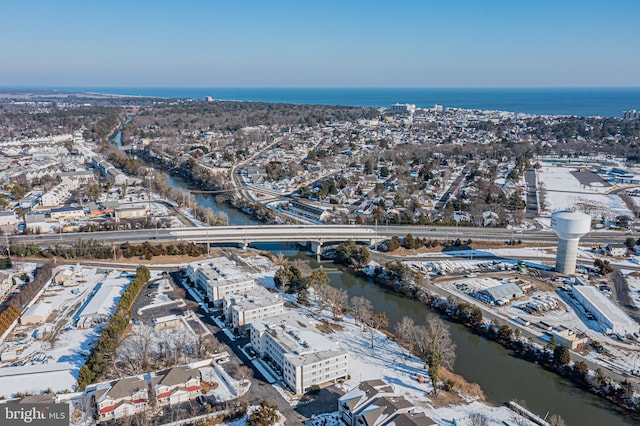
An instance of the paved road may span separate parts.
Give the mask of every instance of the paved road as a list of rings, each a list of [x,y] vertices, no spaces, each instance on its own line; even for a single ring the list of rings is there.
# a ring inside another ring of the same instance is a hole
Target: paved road
[[[527,185],[526,204],[526,219],[534,219],[538,217],[539,206],[538,205],[537,186],[536,171],[533,167],[525,171],[525,180]]]
[[[295,411],[273,386],[271,386],[258,370],[253,369],[255,375],[251,380],[251,386],[247,396],[249,405],[258,405],[261,401],[265,400],[278,406],[280,411],[287,419],[287,424],[303,424],[307,417]],[[240,365],[246,365],[253,368],[251,362],[248,358],[239,348],[249,343],[249,338],[238,339],[231,341],[227,335],[215,324],[210,315],[201,308],[196,311],[196,314],[205,325],[209,333],[214,336],[222,343],[226,344],[234,352],[228,363],[223,364],[223,369],[232,375]],[[182,280],[177,280],[182,287]],[[187,291],[187,298],[192,300]]]

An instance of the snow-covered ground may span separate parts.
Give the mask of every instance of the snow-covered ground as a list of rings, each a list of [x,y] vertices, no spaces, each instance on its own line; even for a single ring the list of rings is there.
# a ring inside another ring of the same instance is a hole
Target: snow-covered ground
[[[18,392],[37,392],[49,389],[55,392],[74,389],[79,370],[84,364],[92,343],[100,335],[100,325],[85,329],[74,328],[74,322],[81,309],[99,283],[106,285],[124,285],[130,282],[130,277],[121,277],[118,271],[108,272],[100,269],[77,266],[72,268],[78,276],[65,286],[48,283],[38,301],[50,304],[52,312],[43,325],[21,325],[16,327],[11,335],[6,338],[2,346],[2,351],[17,351],[18,360],[4,363],[0,369],[0,396],[8,397]]]
[[[381,379],[394,386],[396,392],[414,404],[418,411],[423,411],[431,418],[440,424],[450,424],[454,418],[458,425],[466,425],[471,413],[480,413],[486,415],[490,425],[503,424],[502,421],[510,421],[516,418],[524,425],[532,424],[505,407],[491,407],[466,396],[467,403],[443,408],[435,408],[430,393],[434,390],[429,380],[420,383],[416,378],[416,373],[428,379],[428,371],[424,369],[424,363],[418,358],[411,355],[383,333],[362,328],[352,317],[348,316],[337,324],[343,329],[326,335],[330,339],[338,342],[341,348],[349,353],[349,370],[350,378],[337,386],[345,392],[355,387],[362,381],[374,379]],[[333,322],[328,311],[319,312],[311,310],[306,312],[314,318]],[[334,424],[329,421],[335,412],[317,418],[315,424],[321,424],[323,418],[327,420],[327,425]]]
[[[544,166],[538,171],[538,180],[546,191],[545,204],[548,211],[571,209],[585,212],[595,218],[601,218],[604,214],[609,220],[621,215],[634,216],[621,198],[614,194],[605,194],[614,187],[608,186],[603,182],[594,182],[589,185],[584,185],[570,172],[576,172],[578,168],[568,167]]]

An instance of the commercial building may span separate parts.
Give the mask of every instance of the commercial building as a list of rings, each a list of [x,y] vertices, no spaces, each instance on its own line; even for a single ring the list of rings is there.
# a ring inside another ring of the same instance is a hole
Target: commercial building
[[[182,318],[176,315],[170,315],[154,318],[152,321],[154,328],[157,330],[169,328],[175,328],[179,326],[182,320]]]
[[[85,211],[83,207],[63,206],[65,207],[53,208],[50,211],[51,219],[57,220],[62,219],[71,220],[85,217]]]
[[[338,344],[316,331],[315,323],[297,313],[288,313],[281,315],[252,322],[250,326],[251,344],[258,354],[264,359],[271,360],[282,376],[286,385],[297,394],[303,393],[314,386],[348,377],[348,356],[346,351],[340,349]]]
[[[304,202],[298,201],[290,201],[287,206],[289,211],[294,214],[298,216],[302,217],[318,222],[322,220],[326,213],[324,209]]]
[[[634,321],[616,305],[596,288],[588,285],[576,285],[571,287],[571,291],[576,300],[581,303],[585,310],[589,311],[593,316],[601,325],[607,334],[617,334],[624,337],[631,334],[640,332],[640,326]]]
[[[19,220],[14,210],[10,210],[8,211],[0,211],[0,226],[15,225],[19,224]]]
[[[283,314],[284,310],[284,304],[282,298],[278,295],[270,292],[263,287],[255,285],[253,289],[246,293],[242,294],[228,295],[223,298],[223,310],[226,321],[234,331],[241,332],[245,330],[252,321],[271,317]]]
[[[623,119],[628,120],[640,120],[640,111],[633,109],[634,110],[623,111],[622,116]]]
[[[38,233],[45,232],[48,227],[46,223],[46,219],[44,214],[40,213],[31,213],[25,215],[25,222],[26,228],[29,232],[34,233]]]
[[[141,217],[145,217],[148,212],[147,208],[143,206],[136,207],[131,207],[115,208],[115,215],[116,219],[121,219]]]
[[[192,263],[189,267],[189,274],[195,285],[204,293],[210,302],[218,305],[222,305],[222,299],[226,296],[236,294],[240,294],[251,291],[255,288],[255,283],[253,279],[248,277],[248,274],[239,269],[235,262],[224,257],[220,257],[211,260],[207,260],[206,263]]]
[[[438,424],[422,412],[416,412],[415,406],[403,397],[396,394],[392,386],[381,380],[370,380],[361,383],[338,399],[338,411],[341,424],[347,426],[375,425],[380,426],[433,426]]]
[[[560,327],[559,329],[553,331],[553,335],[559,345],[562,345],[572,350],[582,347],[586,344],[588,340],[587,336],[583,334],[579,335],[575,332],[565,327]]]
[[[92,297],[82,310],[78,318],[77,325],[80,328],[89,328],[94,324],[107,321],[112,315],[119,300],[121,295],[124,291],[123,285],[111,281],[106,283],[98,283],[94,289]]]
[[[41,302],[32,305],[23,313],[20,319],[21,324],[25,325],[30,324],[43,324],[51,312],[51,305],[48,303]]]
[[[498,305],[502,305],[506,304],[509,300],[520,297],[524,294],[522,289],[516,284],[511,282],[507,282],[502,284],[482,290],[480,293],[484,294],[489,298],[491,302]]]

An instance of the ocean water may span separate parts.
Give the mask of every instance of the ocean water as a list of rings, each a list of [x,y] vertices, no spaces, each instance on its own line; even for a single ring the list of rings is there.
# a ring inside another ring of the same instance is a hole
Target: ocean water
[[[447,107],[458,107],[468,109],[495,110],[533,114],[619,117],[624,110],[640,109],[640,87],[628,88],[447,88],[249,88],[175,88],[147,87],[143,88],[123,87],[41,87],[41,89],[171,98],[203,98],[209,95],[215,99],[300,104],[311,104],[380,107],[388,107],[395,103],[405,103],[414,104],[418,107],[432,107],[435,103]]]

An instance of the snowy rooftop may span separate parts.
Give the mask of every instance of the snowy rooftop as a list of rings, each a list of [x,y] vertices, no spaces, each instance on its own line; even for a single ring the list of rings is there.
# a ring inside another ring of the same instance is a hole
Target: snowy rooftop
[[[104,286],[103,284],[100,288],[81,312],[80,317],[90,317],[96,315],[107,316],[111,315],[114,308],[117,303],[117,300],[120,296],[124,288],[117,286]]]
[[[308,363],[310,358],[317,358],[318,361],[339,355],[336,351],[343,352],[337,343],[324,336],[316,328],[317,321],[308,318],[296,312],[289,312],[285,314],[253,322],[251,326],[260,331],[265,331],[289,352],[292,357],[298,357],[301,362]],[[295,360],[290,358],[290,361],[295,364]]]
[[[44,320],[51,312],[52,308],[50,303],[41,302],[32,305],[24,312],[23,316],[33,315],[42,317]]]
[[[261,286],[255,286],[253,289],[243,294],[229,295],[224,298],[227,304],[237,306],[243,310],[251,310],[263,307],[271,306],[278,303],[283,303],[283,300],[279,298],[278,294],[271,293],[268,290]]]
[[[246,272],[244,272],[238,267],[234,261],[224,257],[220,257],[204,262],[193,263],[190,265],[194,270],[198,270],[207,277],[207,279],[211,285],[226,285],[233,282],[247,281],[251,279]]]
[[[572,289],[580,294],[587,299],[604,315],[610,320],[612,324],[618,324],[622,326],[627,326],[631,329],[638,329],[638,324],[634,321],[597,289],[592,286],[573,286]]]

